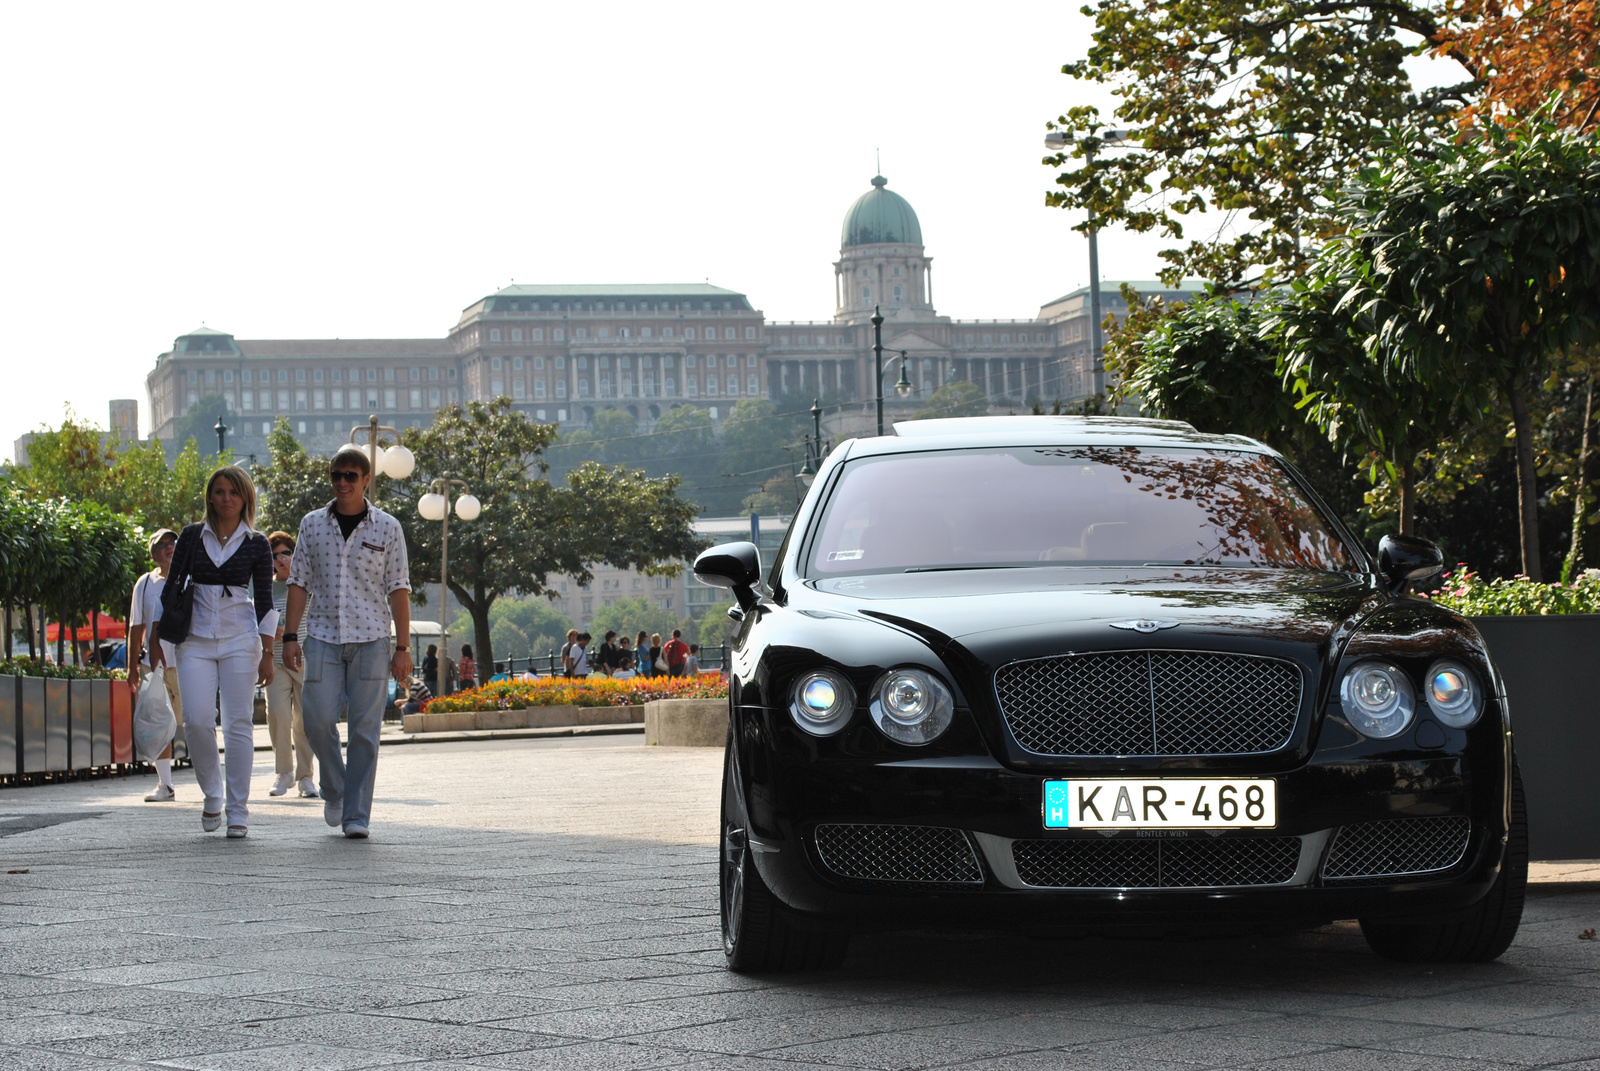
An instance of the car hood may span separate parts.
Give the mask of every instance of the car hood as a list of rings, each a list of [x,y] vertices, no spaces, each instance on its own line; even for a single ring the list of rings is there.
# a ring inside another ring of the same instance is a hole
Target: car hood
[[[803,601],[862,616],[916,633],[936,647],[953,644],[992,667],[1023,658],[1066,652],[1141,647],[1241,650],[1292,657],[1304,664],[1329,664],[1359,621],[1379,605],[1381,598],[1367,575],[1286,570],[1191,569],[1128,569],[1044,567],[866,575],[806,581]]]

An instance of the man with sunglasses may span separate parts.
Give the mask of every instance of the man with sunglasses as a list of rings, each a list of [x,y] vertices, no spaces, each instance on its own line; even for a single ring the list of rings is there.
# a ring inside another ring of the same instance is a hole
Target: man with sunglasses
[[[308,513],[302,520],[290,572],[283,644],[284,665],[304,672],[302,719],[318,763],[325,821],[355,840],[369,836],[379,737],[387,700],[387,680],[391,675],[406,688],[411,675],[408,563],[405,540],[398,520],[369,503],[365,495],[372,476],[368,455],[356,445],[346,445],[333,454],[329,471],[334,497],[328,506]],[[341,754],[337,720],[347,707],[347,745]],[[303,619],[306,633],[303,649],[298,632]]]

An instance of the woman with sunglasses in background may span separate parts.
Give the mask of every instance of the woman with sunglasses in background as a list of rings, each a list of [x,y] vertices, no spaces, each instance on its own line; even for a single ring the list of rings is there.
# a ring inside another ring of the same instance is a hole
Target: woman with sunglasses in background
[[[161,623],[179,604],[187,587],[192,587],[187,633],[171,637],[177,646],[177,668],[190,758],[204,799],[201,828],[210,833],[222,825],[225,803],[229,839],[247,836],[250,779],[254,761],[253,709],[255,685],[272,683],[274,644],[278,615],[272,600],[273,556],[266,537],[253,529],[257,494],[246,471],[231,465],[217,469],[208,480],[205,496],[205,522],[186,526],[178,537],[168,581],[162,592],[160,614],[151,626],[150,656],[153,671],[164,666]],[[219,695],[223,735],[226,742],[226,781],[216,740]]]

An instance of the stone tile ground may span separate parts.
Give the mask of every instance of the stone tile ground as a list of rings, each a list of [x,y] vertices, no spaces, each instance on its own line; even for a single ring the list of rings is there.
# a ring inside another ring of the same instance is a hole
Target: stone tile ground
[[[232,1071],[383,1068],[634,1069],[687,1066],[775,1071],[809,1068],[1182,1069],[1249,1067],[1309,1071],[1600,1067],[1600,942],[1578,938],[1600,922],[1600,875],[1591,867],[1542,867],[1518,944],[1497,964],[1460,968],[1395,966],[1369,954],[1352,925],[1274,939],[1044,942],[1015,937],[896,934],[859,938],[842,971],[781,979],[747,979],[725,972],[718,949],[713,851],[719,752],[652,748],[629,736],[384,748],[372,841],[346,842],[322,824],[320,802],[266,798],[271,756],[259,754],[250,838],[233,842],[200,833],[193,777],[179,777],[179,805],[144,805],[145,778],[0,792],[0,871],[0,902],[0,1069],[157,1068]]]

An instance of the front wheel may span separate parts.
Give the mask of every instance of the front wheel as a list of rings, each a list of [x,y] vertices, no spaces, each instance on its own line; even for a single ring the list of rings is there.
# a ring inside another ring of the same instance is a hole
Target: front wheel
[[[724,763],[719,871],[720,911],[723,948],[730,969],[742,973],[833,968],[843,962],[848,949],[848,934],[804,928],[791,919],[766,886],[755,865],[748,835],[748,813],[735,767],[731,735]]]
[[[1459,921],[1439,924],[1408,924],[1361,920],[1362,933],[1373,951],[1386,958],[1407,962],[1488,962],[1506,952],[1518,930],[1525,899],[1528,870],[1528,847],[1525,799],[1519,770],[1514,762],[1512,770],[1511,822],[1505,856],[1500,873],[1486,897]]]

